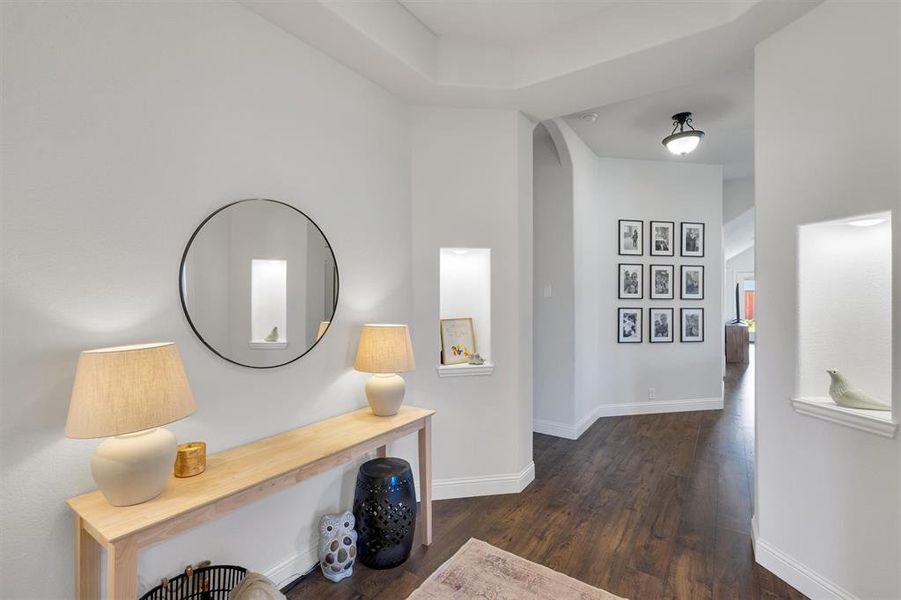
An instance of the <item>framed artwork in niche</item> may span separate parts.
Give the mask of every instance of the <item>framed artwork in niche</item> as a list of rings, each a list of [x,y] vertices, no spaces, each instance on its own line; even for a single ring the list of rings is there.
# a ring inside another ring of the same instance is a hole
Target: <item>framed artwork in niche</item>
[[[681,290],[680,297],[684,300],[704,300],[704,267],[699,265],[682,265],[681,268],[680,286]]]
[[[643,265],[639,264],[619,264],[618,269],[619,273],[618,278],[618,297],[621,299],[643,299]]]
[[[649,296],[651,300],[660,299],[666,299],[670,300],[674,299],[674,265],[649,265]]]
[[[441,355],[443,365],[449,365],[467,363],[476,350],[476,345],[472,318],[465,318],[440,319]]]
[[[705,253],[705,223],[681,222],[681,256],[686,257],[704,257]]]
[[[639,256],[643,255],[643,221],[639,220],[621,220],[618,221],[618,249],[619,255]]]
[[[675,222],[651,221],[649,223],[650,234],[649,238],[650,244],[650,250],[649,254],[652,256],[674,256],[675,237]]]
[[[704,308],[683,308],[680,311],[681,315],[680,342],[704,342]]]
[[[618,308],[618,343],[642,343],[642,308]]]
[[[649,308],[649,343],[672,343],[674,340],[673,330],[674,324],[674,308]]]

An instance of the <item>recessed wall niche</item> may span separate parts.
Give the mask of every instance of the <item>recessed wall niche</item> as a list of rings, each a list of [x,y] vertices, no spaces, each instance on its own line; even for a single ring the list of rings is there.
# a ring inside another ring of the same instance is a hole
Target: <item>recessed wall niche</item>
[[[807,409],[836,408],[828,393],[830,382],[826,369],[838,369],[852,385],[891,405],[892,380],[892,249],[890,212],[850,217],[833,221],[802,225],[798,232],[799,278],[798,365],[795,406],[801,413]],[[891,411],[863,411],[843,409],[852,420],[860,417],[891,422]]]
[[[283,348],[287,346],[287,261],[274,259],[253,259],[251,263],[251,346],[257,348],[276,347]],[[277,339],[265,339],[273,333],[277,333]]]
[[[438,365],[439,376],[476,375],[488,375],[493,371],[491,343],[491,250],[487,248],[441,248],[439,256],[439,319],[446,319],[472,317],[477,352],[485,359],[485,364],[476,366],[467,364],[453,365]]]

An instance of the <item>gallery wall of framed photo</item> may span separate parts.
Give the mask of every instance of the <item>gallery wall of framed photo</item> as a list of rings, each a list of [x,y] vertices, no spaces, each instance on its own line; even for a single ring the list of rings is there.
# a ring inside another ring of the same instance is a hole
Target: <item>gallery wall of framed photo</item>
[[[661,343],[674,343],[678,337],[679,343],[703,343],[705,339],[705,310],[701,303],[705,298],[705,222],[628,219],[619,219],[617,225],[618,254],[620,258],[617,268],[617,297],[620,302],[617,308],[617,342],[622,344]],[[681,302],[678,311],[673,304],[677,299]]]

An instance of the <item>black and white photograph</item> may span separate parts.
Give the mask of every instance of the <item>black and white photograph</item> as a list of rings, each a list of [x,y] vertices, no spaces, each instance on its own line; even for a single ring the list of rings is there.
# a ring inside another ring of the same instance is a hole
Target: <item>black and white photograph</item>
[[[642,308],[618,308],[618,343],[642,343]]]
[[[672,308],[649,308],[649,343],[670,343],[674,341],[673,329],[674,311]]]
[[[681,256],[686,257],[703,257],[705,254],[705,227],[704,223],[687,222],[681,222]]]
[[[662,300],[666,299],[670,300],[674,299],[674,265],[649,265],[649,297],[653,300],[657,299]]]
[[[618,225],[619,255],[626,255],[639,256],[643,255],[643,221],[639,220],[619,220]]]
[[[618,264],[619,276],[618,297],[621,299],[643,299],[643,265],[639,264]]]
[[[663,221],[649,221],[650,237],[650,256],[674,256],[674,249],[675,223]]]
[[[680,297],[684,300],[704,300],[704,267],[699,265],[681,265],[681,290]]]
[[[680,342],[704,342],[704,308],[681,308],[681,329]]]

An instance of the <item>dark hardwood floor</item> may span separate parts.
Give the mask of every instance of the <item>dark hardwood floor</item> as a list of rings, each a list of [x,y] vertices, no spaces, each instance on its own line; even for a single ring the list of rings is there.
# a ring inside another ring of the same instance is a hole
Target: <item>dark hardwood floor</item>
[[[729,366],[724,410],[599,419],[577,442],[536,434],[534,440],[535,481],[521,494],[441,501],[434,503],[434,544],[427,549],[417,546],[406,564],[389,571],[371,570],[357,563],[352,577],[336,585],[325,580],[317,570],[306,576],[287,594],[290,599],[404,599],[471,536],[632,600],[664,598],[801,598],[805,597],[754,562],[751,547],[751,483],[753,463],[753,369]]]

